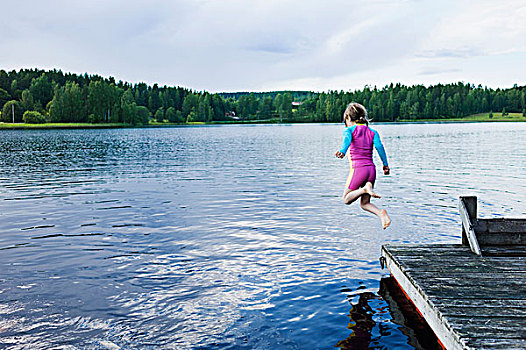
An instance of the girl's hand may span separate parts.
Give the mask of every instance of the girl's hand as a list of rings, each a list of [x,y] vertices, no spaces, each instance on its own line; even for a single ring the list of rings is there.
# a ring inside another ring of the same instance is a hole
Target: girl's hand
[[[337,158],[341,158],[340,159],[345,157],[345,154],[339,151],[337,151],[336,153],[335,151],[335,155]]]
[[[383,169],[384,175],[388,175],[390,174],[390,170],[389,166],[383,166]]]

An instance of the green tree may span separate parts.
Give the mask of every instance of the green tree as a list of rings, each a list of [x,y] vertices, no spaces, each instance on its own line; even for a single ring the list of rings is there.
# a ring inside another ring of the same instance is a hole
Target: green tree
[[[433,112],[433,119],[438,119],[440,115],[437,107],[434,107]]]
[[[148,103],[148,108],[149,106],[150,111],[158,111],[159,108],[162,107],[162,103],[161,99],[159,95],[159,88],[157,84],[154,84],[153,87],[150,92]]]
[[[183,123],[185,122],[182,112],[179,110],[176,111],[176,115],[175,122],[178,123]]]
[[[354,101],[364,104],[376,121],[395,120],[399,117],[410,118],[445,118],[492,111],[521,112],[526,109],[526,88],[517,86],[506,89],[493,89],[468,83],[438,84],[433,86],[390,84],[380,89],[369,86],[353,91],[330,91],[323,93],[304,91],[291,91],[256,93],[239,93],[211,94],[207,92],[196,92],[180,87],[152,86],[142,83],[131,85],[122,81],[116,82],[113,77],[106,78],[96,75],[65,73],[59,70],[22,69],[8,72],[0,69],[0,107],[11,100],[19,100],[21,110],[35,110],[48,113],[52,118],[66,122],[88,120],[94,122],[129,122],[134,116],[133,101],[138,106],[150,107],[150,115],[162,107],[165,112],[171,107],[180,112],[185,121],[193,110],[190,120],[226,120],[225,112],[235,111],[238,116],[246,119],[261,118],[265,119],[277,113],[287,121],[341,121],[342,112],[349,102]],[[285,100],[303,102],[296,110]],[[127,90],[131,90],[133,102],[128,96],[123,97]],[[147,119],[146,113],[141,112],[143,117]],[[175,116],[169,112],[171,120]],[[9,119],[7,114],[2,119]]]
[[[21,107],[23,112],[30,110],[33,110],[35,107],[35,105],[33,97],[30,91],[26,89],[22,92],[20,104]]]
[[[298,109],[297,112],[298,118],[299,118],[306,121],[314,121],[315,119],[316,99],[312,98],[307,98],[300,104]]]
[[[433,117],[433,113],[431,108],[431,104],[428,102],[425,103],[423,114],[424,114],[424,118],[429,119],[431,119]]]
[[[119,117],[121,105],[121,96],[124,92],[122,88],[118,88],[115,84],[100,80],[92,80],[87,87],[87,110],[88,114],[93,114],[94,118],[97,122],[119,122],[121,121]]]
[[[463,112],[462,98],[461,97],[459,92],[456,92],[453,98],[452,115],[458,117],[462,116]]]
[[[482,109],[478,109],[474,111],[471,112],[483,112],[488,110],[489,106],[488,100],[485,96],[483,99],[482,97],[481,108]]]
[[[138,118],[141,122],[142,124],[147,125],[148,125],[151,117],[151,114],[148,108],[144,106],[138,106],[137,108],[137,112]]]
[[[212,120],[221,121],[221,120],[225,120],[226,106],[226,101],[218,94],[213,94],[212,96],[211,94],[211,99],[210,103],[213,110]]]
[[[275,98],[274,101],[274,107],[277,113],[280,117],[280,121],[282,121],[283,117],[283,111],[282,107],[283,103],[283,96],[280,94],[282,93],[278,93]]]
[[[209,116],[209,99],[208,95],[204,94],[205,95],[200,95],[199,100],[198,106],[196,111],[197,117],[196,115],[197,119],[196,121],[204,122],[211,121],[211,116]]]
[[[176,123],[176,111],[174,107],[170,107],[166,110],[166,114],[165,116],[168,121],[168,122],[172,123]]]
[[[174,95],[174,108],[177,110],[181,110],[184,98],[184,93],[182,92],[180,88],[177,88]]]
[[[2,89],[6,91],[8,91],[10,86],[10,78],[8,74],[5,70],[1,69],[0,72],[0,89]],[[0,105],[3,106],[3,105],[4,104]]]
[[[292,115],[292,96],[290,92],[286,92],[283,96],[282,105],[282,111],[284,119],[289,120],[291,119]]]
[[[185,119],[186,118],[187,118],[190,113],[196,109],[199,103],[199,96],[193,93],[189,93],[184,99],[182,107],[182,113]]]
[[[86,106],[83,89],[75,82],[68,82],[62,87],[56,87],[53,99],[50,104],[49,115],[52,122],[61,122],[65,123],[72,122],[86,122],[88,119],[85,106]]]
[[[320,95],[317,100],[316,105],[315,121],[317,122],[321,122],[326,120],[326,110],[325,106],[326,102],[326,94],[320,94]]]
[[[143,106],[147,107],[148,105],[148,86],[144,83],[140,83],[135,85],[133,89],[134,91],[134,98],[138,106]]]
[[[196,122],[198,121],[196,112],[194,111],[196,110],[193,110],[188,114],[187,119],[187,123]]]
[[[7,101],[11,100],[11,95],[5,90],[1,88],[0,89],[0,106],[4,106]]]
[[[127,89],[121,97],[120,105],[122,118],[123,122],[128,124],[135,125],[142,124],[142,118],[140,118],[138,114],[137,105],[134,99],[133,94],[131,89]]]
[[[249,114],[249,105],[248,98],[247,94],[242,96],[241,95],[237,101],[237,113],[240,118],[245,119],[249,119],[250,115]]]
[[[450,97],[448,97],[446,101],[446,112],[448,117],[454,117],[455,115],[455,109],[454,100]]]
[[[31,84],[29,90],[33,96],[37,105],[38,103],[38,108],[42,108],[42,106],[46,106],[53,98],[53,84],[49,80],[46,74],[42,74],[41,76],[32,79]]]
[[[248,99],[247,103],[248,107],[248,115],[251,119],[255,119],[257,117],[257,113],[260,107],[260,102],[258,98],[252,93],[248,95]]]
[[[419,114],[419,108],[420,104],[417,100],[410,108],[409,112],[411,121],[412,120],[416,120],[418,118]]]
[[[394,121],[396,120],[395,105],[393,97],[393,93],[392,90],[389,94],[389,97],[387,101],[386,109],[386,113],[390,120]]]
[[[337,96],[333,94],[329,96],[326,100],[326,120],[324,121],[333,122],[337,122],[342,120],[342,117],[343,111],[340,105],[341,103],[340,99],[334,96]]]
[[[164,122],[164,109],[163,107],[159,107],[155,114],[155,120],[160,123]]]
[[[264,96],[262,103],[261,108],[258,113],[258,118],[261,119],[270,119],[272,114],[273,106],[273,101],[271,97],[267,96],[265,98]]]
[[[90,116],[89,121],[92,123],[96,123],[100,122],[105,121],[107,115],[108,103],[107,99],[105,95],[107,91],[106,90],[103,82],[99,80],[95,81],[92,80],[89,84],[87,89],[88,93],[87,100],[87,106],[88,112]]]
[[[13,79],[10,85],[10,91],[9,91],[11,96],[18,99],[20,96],[20,91],[18,91],[18,83],[16,79]]]
[[[42,114],[37,111],[25,111],[23,115],[23,119],[24,123],[39,124],[45,123],[46,122],[45,118]]]
[[[1,117],[3,122],[12,123],[10,122],[19,123],[23,121],[22,119],[23,115],[22,114],[22,110],[19,102],[15,100],[11,100],[4,104],[2,111]],[[13,114],[14,116],[14,121],[13,118]]]

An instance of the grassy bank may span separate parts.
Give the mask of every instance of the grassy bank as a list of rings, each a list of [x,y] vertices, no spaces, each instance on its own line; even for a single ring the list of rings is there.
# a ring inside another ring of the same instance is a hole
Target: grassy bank
[[[526,122],[526,117],[522,116],[522,113],[510,113],[503,117],[501,113],[493,113],[493,117],[490,118],[489,113],[481,113],[459,118],[430,119],[419,119],[415,120],[405,119],[399,119],[398,122],[405,122],[409,123],[414,122],[520,122],[518,121]]]
[[[128,128],[133,126],[129,124],[119,123],[104,123],[100,124],[80,123],[51,123],[37,124],[15,123],[6,123],[0,122],[0,130],[3,129],[93,129],[116,128]],[[490,118],[489,113],[480,113],[461,118],[427,119],[419,119],[415,120],[405,119],[399,119],[397,122],[401,123],[438,122],[526,122],[526,118],[520,113],[510,113],[503,117],[501,113],[496,113]],[[268,124],[279,123],[279,119],[268,119],[264,120],[256,120],[216,121],[207,123],[203,122],[192,122],[183,124],[165,123],[153,122],[145,126],[137,126],[140,127],[167,127],[191,125],[224,124]],[[304,123],[308,121],[298,121],[292,123]],[[291,123],[287,121],[284,123]]]
[[[215,121],[210,124],[269,124],[280,123],[279,119],[265,119],[263,120],[248,120],[244,121],[240,120],[224,121]]]
[[[103,123],[99,124],[83,123],[50,123],[38,124],[16,123],[6,123],[0,122],[0,129],[90,129],[113,128],[120,128],[131,127],[131,125],[122,123]]]
[[[503,117],[501,113],[493,113],[493,117],[491,118],[489,117],[489,113],[483,113],[479,114],[475,114],[459,120],[478,121],[526,121],[526,117],[521,114],[523,113],[509,113],[508,115],[504,116]]]
[[[163,127],[186,126],[198,125],[219,124],[262,124],[279,123],[279,119],[266,119],[268,120],[226,121],[200,122],[179,123],[166,123],[152,122],[147,125],[143,125],[133,126],[129,124],[121,123],[102,123],[98,124],[84,123],[48,123],[38,124],[16,123],[8,123],[0,122],[0,130],[3,129],[93,129],[116,128],[120,128],[141,127],[145,128],[152,127]]]

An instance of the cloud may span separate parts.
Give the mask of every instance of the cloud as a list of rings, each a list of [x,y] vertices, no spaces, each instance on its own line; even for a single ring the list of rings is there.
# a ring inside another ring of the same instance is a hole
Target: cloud
[[[437,24],[416,56],[429,58],[446,57],[465,57],[485,55],[497,55],[512,48],[516,52],[526,52],[526,4],[522,0],[496,1],[483,0],[475,2],[465,0],[459,5],[456,11],[452,11]]]
[[[200,90],[219,91],[275,89],[296,86],[316,90],[330,88],[356,88],[366,79],[398,79],[402,81],[421,78],[433,60],[432,67],[444,65],[449,77],[460,63],[505,53],[516,56],[526,52],[525,6],[519,1],[502,2],[485,0],[475,3],[468,1],[398,1],[394,0],[358,1],[329,0],[324,2],[291,0],[229,0],[123,1],[33,1],[25,0],[3,4],[5,16],[0,24],[1,69],[28,67],[57,68],[67,71],[96,73],[128,81],[180,85]],[[519,74],[523,69],[514,67]]]
[[[453,68],[446,68],[448,69],[440,68],[428,68],[424,70],[423,70],[418,74],[421,75],[436,75],[446,73],[452,73],[461,72],[461,69]]]
[[[462,47],[460,48],[442,48],[434,50],[426,50],[419,52],[415,54],[416,57],[431,58],[449,58],[447,57],[456,58],[461,58],[478,56],[485,55],[482,49],[474,47]]]

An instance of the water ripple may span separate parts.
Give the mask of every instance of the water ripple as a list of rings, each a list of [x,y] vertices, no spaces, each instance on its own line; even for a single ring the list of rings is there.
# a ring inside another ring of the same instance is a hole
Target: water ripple
[[[526,216],[524,195],[526,188],[525,149],[516,147],[526,136],[526,123],[503,124],[377,125],[389,155],[392,176],[378,176],[377,189],[384,197],[377,203],[388,208],[394,224],[384,232],[375,218],[359,209],[358,205],[344,206],[340,198],[347,175],[347,163],[332,156],[340,141],[341,125],[212,126],[168,129],[2,131],[0,172],[0,347],[11,349],[160,349],[247,348],[314,349],[356,345],[358,340],[377,348],[414,349],[409,333],[393,322],[388,305],[378,294],[380,279],[385,273],[377,263],[382,243],[458,242],[460,238],[457,196],[471,193],[478,196],[480,216]]]

